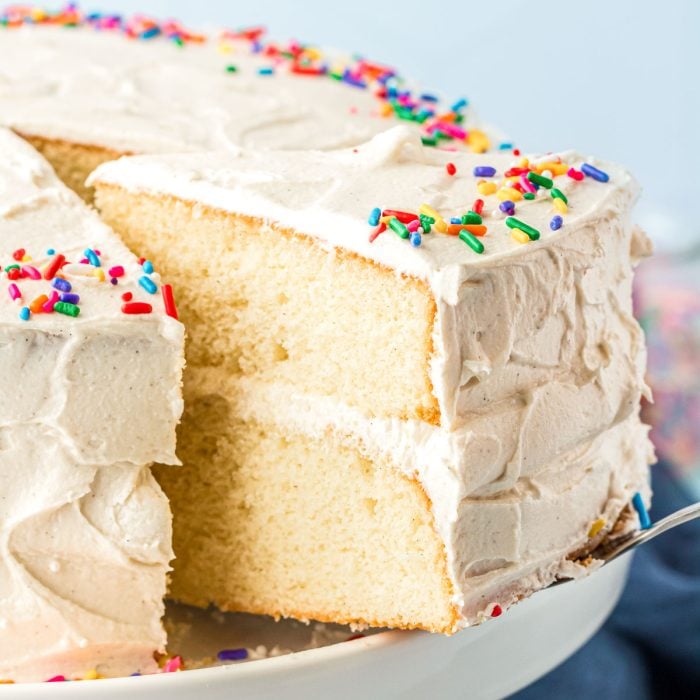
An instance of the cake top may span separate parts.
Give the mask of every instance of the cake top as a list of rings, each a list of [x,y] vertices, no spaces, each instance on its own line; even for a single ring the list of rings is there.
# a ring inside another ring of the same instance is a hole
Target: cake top
[[[55,332],[69,332],[78,325],[83,328],[99,322],[102,329],[106,323],[143,322],[157,323],[162,331],[176,338],[182,334],[170,287],[162,284],[150,261],[139,261],[118,238],[78,196],[63,185],[49,165],[30,145],[8,130],[0,129],[0,259],[3,281],[0,297],[0,323],[7,328],[18,323]]]
[[[454,303],[463,274],[568,236],[573,241],[577,231],[629,207],[637,195],[637,184],[622,167],[585,158],[573,152],[525,157],[511,153],[474,154],[426,148],[414,130],[399,126],[378,135],[362,146],[334,152],[259,152],[243,149],[230,153],[127,157],[100,166],[90,179],[90,184],[116,184],[127,189],[167,194],[222,210],[243,214],[320,239],[324,244],[345,248],[402,273],[428,280],[437,296]]]
[[[53,15],[37,8],[15,7],[0,15],[0,48],[5,66],[0,83],[0,122],[24,134],[110,148],[121,152],[144,153],[225,149],[234,146],[279,149],[321,149],[342,148],[364,142],[400,119],[412,124],[428,144],[467,147],[481,152],[490,146],[487,135],[474,127],[465,98],[444,107],[433,94],[412,92],[393,69],[361,58],[336,55],[296,42],[281,44],[263,41],[263,29],[257,28],[208,35],[193,33],[174,21],[160,23],[140,15],[128,19],[117,15],[83,14],[72,6]]]

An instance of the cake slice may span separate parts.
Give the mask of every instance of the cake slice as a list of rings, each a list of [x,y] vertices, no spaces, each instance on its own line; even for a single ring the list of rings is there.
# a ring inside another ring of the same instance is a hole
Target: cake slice
[[[37,682],[59,675],[69,678],[93,671],[101,675],[120,675],[157,670],[154,653],[164,651],[165,635],[160,622],[171,552],[171,516],[167,500],[151,473],[150,463],[179,464],[175,451],[175,429],[182,411],[181,385],[184,334],[182,325],[164,311],[159,275],[141,264],[109,228],[60,181],[46,161],[26,142],[3,128],[0,132],[0,253],[3,268],[0,307],[0,496],[0,679]]]
[[[586,565],[574,563],[615,527],[631,527],[628,504],[637,491],[648,501],[649,442],[638,415],[645,359],[643,336],[630,310],[632,266],[649,246],[629,217],[638,188],[624,168],[591,162],[572,152],[527,159],[508,153],[477,155],[425,148],[414,130],[398,127],[359,147],[337,152],[237,152],[126,158],[101,166],[91,178],[103,217],[130,243],[156,257],[181,291],[181,311],[188,330],[182,470],[157,469],[157,477],[173,503],[176,560],[171,595],[187,603],[275,615],[451,632],[495,614],[561,576],[585,573]]]

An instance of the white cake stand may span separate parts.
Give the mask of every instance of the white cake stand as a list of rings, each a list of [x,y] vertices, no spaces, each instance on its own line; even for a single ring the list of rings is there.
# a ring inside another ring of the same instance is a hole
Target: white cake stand
[[[389,631],[304,651],[249,662],[150,676],[83,682],[11,685],[2,687],[2,698],[78,698],[146,700],[224,700],[250,698],[257,700],[308,700],[312,698],[348,699],[371,698],[411,700],[428,698],[484,700],[503,698],[543,676],[582,646],[604,622],[621,594],[631,559],[627,554],[584,579],[542,591],[505,612],[503,616],[450,637],[418,632]],[[312,628],[295,623],[262,622],[251,616],[239,616],[233,631],[230,616],[186,612],[174,608],[170,613],[179,619],[177,643],[200,653],[216,654],[224,639],[236,638],[236,645],[278,642],[292,649],[307,646]],[[329,633],[339,635],[338,628]]]

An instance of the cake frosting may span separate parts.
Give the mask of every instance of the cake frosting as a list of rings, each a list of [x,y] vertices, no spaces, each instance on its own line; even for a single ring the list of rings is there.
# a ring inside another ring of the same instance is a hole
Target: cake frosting
[[[370,456],[386,453],[406,475],[419,480],[430,500],[464,624],[482,620],[494,599],[504,606],[562,576],[586,571],[566,558],[589,541],[593,513],[612,523],[637,491],[648,499],[647,466],[653,455],[638,414],[640,397],[648,392],[643,377],[645,358],[643,336],[631,312],[631,265],[648,252],[647,238],[628,218],[639,187],[622,167],[570,152],[523,157],[496,153],[481,155],[426,149],[414,130],[398,126],[357,147],[330,153],[235,150],[225,153],[128,157],[100,166],[89,183],[181,199],[200,208],[230,212],[259,221],[263,236],[281,230],[308,237],[325,248],[349,250],[380,266],[426,282],[437,304],[430,375],[440,407],[440,425],[367,415],[327,397],[301,394],[282,384],[261,385],[252,380],[231,378],[232,386],[223,390],[212,376],[210,392],[238,398],[237,413],[245,420],[268,421],[317,438],[332,430]],[[472,210],[481,209],[477,243],[433,230],[410,242],[390,228],[377,235],[375,209],[430,213],[440,227]],[[195,367],[192,380],[207,394],[207,367]]]
[[[96,667],[100,674],[116,675],[157,669],[153,654],[164,649],[165,637],[160,621],[171,551],[171,517],[167,500],[150,473],[149,463],[179,464],[175,451],[175,429],[183,409],[180,389],[184,336],[183,326],[168,314],[159,296],[150,295],[138,281],[145,277],[150,288],[162,286],[158,273],[147,273],[136,258],[81,200],[61,183],[45,160],[25,142],[7,130],[0,130],[0,253],[4,269],[0,307],[0,390],[6,398],[0,411],[0,678],[15,680],[45,680],[57,674],[80,675]]]

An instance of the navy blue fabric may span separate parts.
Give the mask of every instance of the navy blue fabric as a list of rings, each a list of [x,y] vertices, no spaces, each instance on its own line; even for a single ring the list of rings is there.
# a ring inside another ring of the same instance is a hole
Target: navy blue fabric
[[[609,700],[698,700],[700,696],[700,520],[696,520],[663,535],[638,550],[632,565],[629,581],[619,604],[602,629],[577,653],[545,677],[512,696],[512,700],[549,700],[553,698]],[[667,466],[661,463],[652,468],[654,495],[651,519],[656,520],[691,503],[690,497],[673,478]]]

